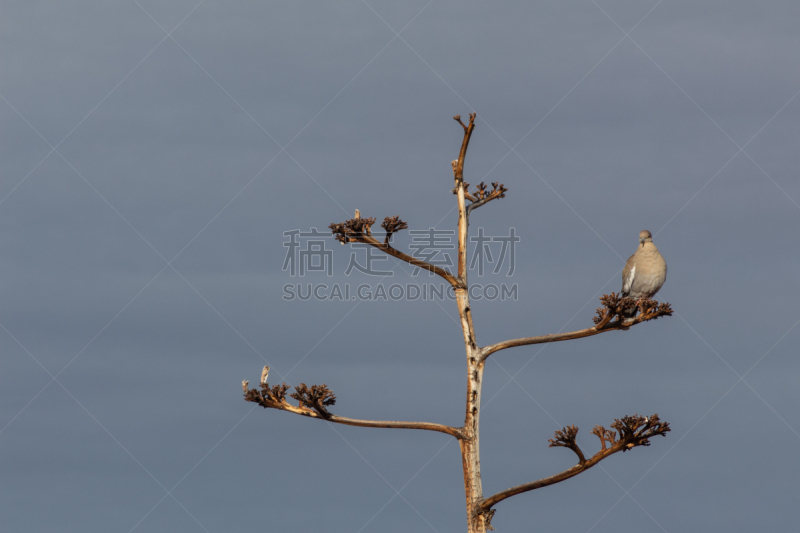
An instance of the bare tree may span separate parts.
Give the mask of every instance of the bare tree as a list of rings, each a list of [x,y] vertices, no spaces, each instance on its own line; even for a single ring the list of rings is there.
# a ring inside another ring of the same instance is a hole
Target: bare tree
[[[456,275],[434,265],[408,255],[392,247],[390,241],[393,234],[408,227],[399,217],[386,217],[380,226],[386,231],[382,241],[371,234],[376,218],[362,218],[357,210],[354,219],[329,225],[335,237],[342,243],[366,243],[400,260],[439,275],[449,283],[454,290],[466,349],[467,379],[466,416],[463,427],[454,427],[435,423],[367,420],[354,419],[332,414],[327,408],[335,404],[335,395],[324,385],[298,385],[290,396],[297,401],[297,405],[290,404],[285,396],[290,386],[284,384],[271,386],[263,379],[259,389],[249,389],[247,380],[242,383],[246,400],[260,405],[330,422],[362,427],[418,429],[445,433],[457,439],[461,450],[469,533],[477,533],[492,529],[491,520],[495,512],[494,506],[507,498],[564,481],[589,469],[613,454],[640,446],[649,446],[649,438],[670,432],[669,424],[660,420],[657,414],[648,417],[636,415],[623,417],[610,424],[611,429],[596,425],[591,432],[600,439],[600,450],[588,458],[576,443],[577,427],[569,426],[555,432],[548,446],[569,448],[577,455],[578,463],[565,471],[484,497],[481,484],[479,430],[483,374],[487,358],[495,353],[508,348],[583,338],[614,330],[626,330],[637,324],[672,314],[671,305],[653,300],[635,301],[613,293],[603,296],[592,327],[571,332],[513,339],[482,347],[477,342],[470,304],[467,277],[467,246],[469,217],[474,210],[494,200],[503,198],[508,189],[502,184],[492,183],[491,190],[482,182],[472,193],[463,178],[465,158],[477,116],[472,112],[468,125],[462,123],[460,115],[453,118],[463,127],[464,135],[458,159],[452,162],[458,208],[458,262]]]

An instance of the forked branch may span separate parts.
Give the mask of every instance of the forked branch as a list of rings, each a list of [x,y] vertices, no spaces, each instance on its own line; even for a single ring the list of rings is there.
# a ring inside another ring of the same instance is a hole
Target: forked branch
[[[294,393],[288,395],[298,401],[298,406],[290,404],[286,398],[289,387],[286,383],[271,386],[267,383],[260,383],[260,389],[248,389],[249,382],[244,380],[242,384],[245,400],[258,404],[265,408],[277,409],[308,417],[346,425],[362,427],[414,429],[435,431],[447,434],[459,439],[463,438],[461,428],[426,422],[382,421],[354,419],[335,415],[329,412],[327,408],[335,404],[336,397],[325,384],[308,386],[304,384],[296,385]]]
[[[610,427],[618,431],[609,430],[601,426],[595,426],[591,433],[597,435],[601,441],[601,449],[587,460],[574,440],[579,430],[574,426],[568,426],[555,432],[554,438],[549,440],[549,447],[565,447],[574,451],[580,460],[578,464],[558,474],[511,488],[484,499],[477,506],[476,515],[481,514],[488,516],[493,513],[492,507],[503,500],[522,493],[555,484],[575,476],[597,464],[602,460],[620,451],[624,452],[638,446],[650,446],[649,438],[660,435],[664,436],[671,430],[668,423],[660,420],[657,414],[647,417],[634,415],[615,420]]]
[[[490,355],[498,351],[513,347],[562,341],[588,337],[609,331],[620,330],[627,330],[632,326],[664,316],[671,316],[673,311],[669,303],[660,303],[655,300],[644,300],[636,301],[630,298],[621,298],[613,292],[600,298],[603,305],[597,308],[596,315],[593,319],[595,326],[580,330],[569,332],[514,339],[500,342],[483,348],[481,352],[481,360],[485,361]],[[632,317],[628,316],[635,306],[637,315]]]

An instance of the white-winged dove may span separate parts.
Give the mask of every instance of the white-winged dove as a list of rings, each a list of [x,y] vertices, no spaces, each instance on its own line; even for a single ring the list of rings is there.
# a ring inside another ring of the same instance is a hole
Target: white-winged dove
[[[666,279],[667,269],[665,261],[652,241],[652,235],[648,230],[642,230],[639,235],[639,246],[637,250],[628,260],[623,270],[621,296],[628,297],[638,301],[652,298],[662,286]],[[632,317],[636,312],[637,308],[631,308],[623,316]]]

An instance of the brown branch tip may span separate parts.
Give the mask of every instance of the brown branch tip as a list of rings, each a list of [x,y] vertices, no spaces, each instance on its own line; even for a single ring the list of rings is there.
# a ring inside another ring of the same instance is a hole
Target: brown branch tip
[[[336,240],[343,244],[350,242],[357,242],[367,236],[371,236],[371,228],[377,219],[373,218],[362,218],[358,217],[346,221],[342,223],[332,223],[329,226]],[[391,235],[401,230],[409,228],[407,224],[397,216],[385,218],[381,225],[386,232],[385,244],[388,244]]]
[[[569,425],[560,430],[556,430],[553,439],[549,439],[549,447],[563,447],[572,448],[576,446],[576,441],[575,439],[579,429],[573,425]]]
[[[578,456],[581,464],[585,463],[585,458],[582,452],[576,442],[576,436],[578,432],[578,427],[571,425],[563,428],[563,429],[555,431],[554,438],[548,440],[549,444],[549,447],[565,447],[574,451]]]
[[[384,240],[384,244],[388,244],[392,235],[397,232],[408,228],[408,224],[400,219],[398,215],[393,217],[386,217],[380,226],[386,231],[386,235]]]
[[[671,429],[668,422],[662,422],[656,413],[649,417],[636,415],[615,419],[611,426],[616,432],[600,426],[595,426],[591,433],[597,436],[601,441],[601,451],[612,448],[620,449],[624,452],[637,446],[650,446],[650,438],[658,435],[665,436]]]
[[[465,133],[468,129],[468,126],[463,123],[461,119],[461,115],[456,115],[452,118],[455,120],[460,124],[465,131]],[[469,124],[471,127],[474,123],[476,116],[476,112],[475,114],[474,112],[469,114]]]
[[[308,386],[303,383],[295,386],[295,392],[288,396],[298,401],[298,407],[291,406],[286,399],[286,394],[290,386],[284,383],[270,387],[269,383],[260,383],[261,390],[255,389],[248,389],[246,380],[243,384],[245,401],[257,403],[265,408],[283,409],[287,408],[313,410],[325,419],[333,415],[325,408],[335,404],[336,398],[334,394],[325,384]]]
[[[621,298],[617,293],[612,292],[610,295],[604,295],[600,298],[602,305],[596,309],[596,317],[593,317],[593,322],[600,328],[604,327],[616,316],[620,321],[634,317],[632,321],[626,321],[625,326],[656,319],[662,316],[670,316],[674,313],[670,304],[666,302],[661,303],[651,299],[638,301],[628,297]]]

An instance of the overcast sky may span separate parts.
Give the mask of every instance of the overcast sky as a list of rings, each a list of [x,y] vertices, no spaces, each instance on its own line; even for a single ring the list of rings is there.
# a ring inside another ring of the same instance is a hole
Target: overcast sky
[[[472,214],[472,235],[518,236],[513,259],[491,240],[483,274],[469,271],[473,284],[515,287],[517,297],[473,300],[478,344],[588,327],[601,294],[620,290],[620,269],[635,250],[640,229],[649,229],[670,268],[658,299],[672,303],[675,316],[587,339],[497,352],[486,364],[482,423],[482,476],[485,495],[559,472],[575,463],[570,451],[546,447],[555,429],[574,423],[586,454],[600,448],[590,429],[625,415],[658,413],[674,431],[562,484],[499,503],[493,524],[499,531],[647,532],[792,531],[800,519],[800,361],[800,178],[800,2],[630,0],[259,2],[137,1],[4,1],[0,10],[0,298],[0,530],[12,532],[221,532],[225,531],[458,532],[466,529],[460,453],[454,439],[438,433],[336,426],[243,402],[240,380],[258,381],[263,364],[271,364],[270,382],[325,383],[338,395],[334,414],[350,417],[463,424],[465,352],[454,303],[448,299],[330,298],[333,286],[354,289],[441,283],[393,260],[372,262],[380,277],[349,268],[352,256],[363,267],[367,252],[322,239],[324,253],[310,256],[332,272],[298,269],[315,239],[298,235],[295,249],[283,232],[320,230],[351,217],[356,208],[369,217],[401,216],[413,230],[453,231],[457,219],[450,161],[456,158],[463,133],[451,116],[478,113],[465,171],[467,182],[503,182],[510,192]],[[397,237],[396,247],[410,254],[421,237],[407,231]],[[329,299],[290,299],[299,284]]]

